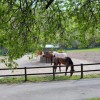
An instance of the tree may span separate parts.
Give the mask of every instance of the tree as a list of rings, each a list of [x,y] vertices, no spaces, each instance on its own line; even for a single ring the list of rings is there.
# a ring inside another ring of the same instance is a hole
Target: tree
[[[81,42],[83,46],[83,47],[87,47],[89,44],[90,38],[92,38],[96,41],[96,38],[100,32],[100,1],[98,0],[0,0],[0,14],[1,12],[0,21],[0,36],[2,36],[5,38],[2,42],[3,46],[5,46],[8,50],[8,55],[10,60],[16,59],[17,58],[23,55],[29,51],[31,48],[31,50],[35,50],[39,48],[41,48],[41,43],[44,47],[46,43],[61,44],[63,44],[71,46],[72,41],[77,40]],[[100,39],[97,39],[97,41],[99,41],[100,43]]]

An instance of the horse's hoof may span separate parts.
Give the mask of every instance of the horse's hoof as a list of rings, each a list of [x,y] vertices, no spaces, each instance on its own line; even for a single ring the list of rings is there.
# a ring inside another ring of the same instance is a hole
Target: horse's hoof
[[[74,72],[76,70],[70,70],[70,72]]]
[[[67,74],[68,73],[65,73],[65,77]]]

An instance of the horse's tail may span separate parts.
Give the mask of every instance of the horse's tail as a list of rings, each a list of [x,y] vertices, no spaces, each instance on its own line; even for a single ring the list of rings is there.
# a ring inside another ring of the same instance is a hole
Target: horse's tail
[[[70,72],[70,76],[72,76],[75,70],[74,69],[73,61],[71,60],[69,60],[69,62],[68,66],[72,67],[71,68]]]
[[[72,76],[74,71],[74,67],[72,59],[69,57],[64,58],[66,59],[66,62],[68,66],[71,66],[71,72],[70,76]]]

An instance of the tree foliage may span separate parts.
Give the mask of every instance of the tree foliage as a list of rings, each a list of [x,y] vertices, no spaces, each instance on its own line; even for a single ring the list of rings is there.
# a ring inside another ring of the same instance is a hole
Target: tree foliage
[[[31,50],[35,51],[37,49],[41,48],[41,44],[43,46],[48,43],[71,46],[72,42],[76,40],[80,42],[82,47],[86,47],[92,42],[100,42],[100,0],[0,0],[0,40],[1,44],[0,45],[2,45],[7,48],[10,60],[15,59],[21,56]]]

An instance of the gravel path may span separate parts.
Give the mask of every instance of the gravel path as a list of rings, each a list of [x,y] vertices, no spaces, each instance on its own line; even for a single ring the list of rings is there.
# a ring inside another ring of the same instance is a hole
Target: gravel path
[[[59,81],[36,83],[32,83],[16,84],[11,85],[1,84],[0,87],[0,100],[91,100],[88,98],[100,98],[100,79],[83,79],[79,80],[73,80]]]

